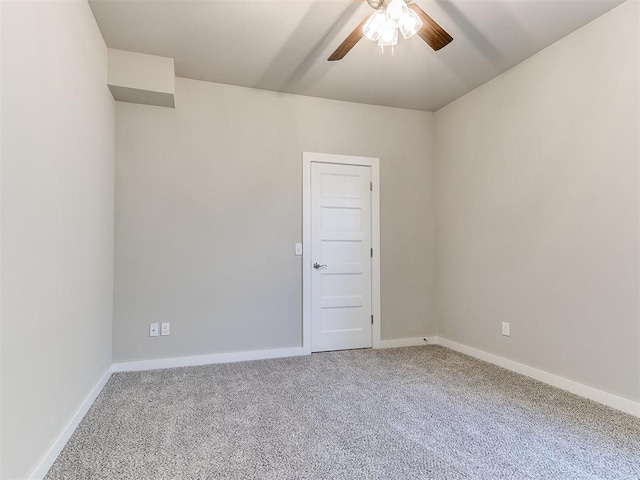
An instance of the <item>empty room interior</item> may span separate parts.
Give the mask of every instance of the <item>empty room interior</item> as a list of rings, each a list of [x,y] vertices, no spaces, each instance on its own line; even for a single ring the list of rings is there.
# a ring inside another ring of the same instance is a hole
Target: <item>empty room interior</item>
[[[640,468],[640,0],[1,0],[0,284],[0,479],[139,479],[639,479]]]

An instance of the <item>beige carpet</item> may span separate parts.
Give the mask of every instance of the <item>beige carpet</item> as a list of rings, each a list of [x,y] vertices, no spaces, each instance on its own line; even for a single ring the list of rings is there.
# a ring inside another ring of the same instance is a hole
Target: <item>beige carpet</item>
[[[115,373],[47,475],[47,479],[473,479],[640,479],[640,420],[535,381],[438,346],[391,349],[344,351],[301,357],[131,373]]]

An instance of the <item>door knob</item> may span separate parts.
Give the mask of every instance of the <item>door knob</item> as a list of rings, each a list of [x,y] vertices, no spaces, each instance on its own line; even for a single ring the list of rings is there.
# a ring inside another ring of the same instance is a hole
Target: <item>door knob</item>
[[[325,264],[318,264],[316,261],[313,265],[313,268],[317,270],[318,269],[322,268],[326,268],[328,266]]]

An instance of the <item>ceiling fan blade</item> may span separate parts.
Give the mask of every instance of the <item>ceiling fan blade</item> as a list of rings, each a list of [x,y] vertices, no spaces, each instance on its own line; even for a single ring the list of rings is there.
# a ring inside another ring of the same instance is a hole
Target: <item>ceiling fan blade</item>
[[[331,55],[328,59],[328,61],[334,61],[342,59],[355,45],[364,35],[363,31],[363,27],[366,22],[371,15],[367,15],[361,22],[347,37],[340,45]]]
[[[454,38],[448,33],[424,11],[416,4],[412,2],[407,5],[410,8],[417,13],[423,22],[423,27],[416,33],[434,50],[438,50],[450,43]]]

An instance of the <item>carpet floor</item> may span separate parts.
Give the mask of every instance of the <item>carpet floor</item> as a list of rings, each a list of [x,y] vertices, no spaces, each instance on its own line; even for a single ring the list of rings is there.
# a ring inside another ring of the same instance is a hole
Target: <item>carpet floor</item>
[[[48,473],[46,480],[97,479],[429,479],[640,479],[640,419],[609,408],[439,346],[426,346],[379,350],[358,350],[315,354],[311,356],[183,368],[114,374]]]

